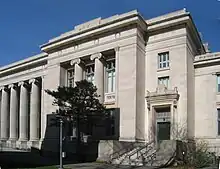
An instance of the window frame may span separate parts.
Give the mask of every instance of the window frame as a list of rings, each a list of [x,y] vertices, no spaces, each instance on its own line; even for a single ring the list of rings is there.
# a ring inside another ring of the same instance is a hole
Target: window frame
[[[217,108],[217,135],[220,136],[220,108]]]
[[[115,58],[111,58],[111,59],[106,60],[105,73],[105,93],[114,93],[116,89],[115,90],[116,86],[116,67]],[[111,88],[109,92],[109,73],[111,74],[110,79],[111,77],[111,84],[110,88]],[[109,61],[111,64],[111,68],[108,68]]]
[[[164,76],[162,77],[158,77],[158,85],[163,84],[164,84],[167,89],[170,85],[170,77],[168,76]],[[163,82],[164,82],[166,78],[167,83],[166,81],[167,85],[163,83],[160,83],[160,79],[161,81],[163,78]]]
[[[90,82],[94,84],[94,80],[95,70],[95,64],[93,63],[91,64],[87,64],[85,67],[85,79]],[[91,72],[88,72],[87,69],[89,66],[91,71],[92,70]],[[92,81],[88,80],[89,77],[92,77]]]
[[[158,69],[166,69],[170,67],[170,59],[169,52],[161,52],[163,53],[158,53]]]
[[[74,83],[75,69],[74,68],[71,68],[67,69],[67,86],[69,87],[74,87]],[[70,78],[69,73],[71,70],[73,75],[72,75]],[[72,81],[72,85],[70,86],[70,79]]]
[[[216,85],[217,90],[216,88],[218,94],[219,92],[220,94],[220,74],[217,74],[216,77],[216,83],[217,87]]]

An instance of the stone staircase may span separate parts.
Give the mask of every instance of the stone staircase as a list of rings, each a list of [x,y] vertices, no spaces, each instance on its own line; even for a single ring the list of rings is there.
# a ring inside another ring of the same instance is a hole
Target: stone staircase
[[[153,142],[146,143],[143,145],[138,145],[138,144],[131,150],[116,157],[111,159],[111,163],[114,164],[121,165],[140,166],[141,166],[164,167],[169,165],[175,160],[176,146],[176,141],[167,140],[166,141],[162,141],[158,144],[157,145]]]

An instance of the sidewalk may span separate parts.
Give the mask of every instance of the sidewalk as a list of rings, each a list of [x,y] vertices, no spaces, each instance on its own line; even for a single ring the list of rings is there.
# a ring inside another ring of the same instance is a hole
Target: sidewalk
[[[153,169],[152,167],[148,167],[140,166],[142,167],[135,166],[137,167],[131,166],[124,166],[112,165],[108,164],[96,163],[83,163],[79,164],[76,164],[64,165],[64,168],[79,169],[136,169],[134,168],[143,169]]]

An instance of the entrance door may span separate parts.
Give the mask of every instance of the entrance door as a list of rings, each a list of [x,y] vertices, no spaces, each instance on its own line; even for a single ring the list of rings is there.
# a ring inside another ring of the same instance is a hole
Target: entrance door
[[[170,140],[170,122],[157,122],[157,139],[158,141],[165,140]]]

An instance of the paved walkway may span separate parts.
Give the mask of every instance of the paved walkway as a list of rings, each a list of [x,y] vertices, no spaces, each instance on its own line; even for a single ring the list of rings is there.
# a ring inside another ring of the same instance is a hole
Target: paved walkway
[[[147,167],[141,166],[141,167],[125,166],[120,166],[107,164],[97,163],[83,163],[79,164],[76,164],[66,165],[66,168],[77,169],[153,169],[153,167]],[[202,168],[205,169],[218,169],[218,167],[208,167],[206,168]],[[168,169],[167,167],[166,169]],[[64,167],[65,169],[65,166]]]
[[[82,163],[80,164],[76,164],[66,165],[63,167],[74,169],[136,169],[134,168],[143,169],[153,169],[150,167],[140,167],[126,166],[110,165],[110,164],[94,163]]]

